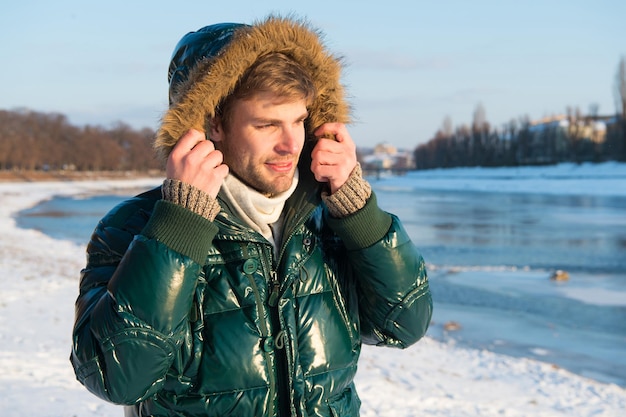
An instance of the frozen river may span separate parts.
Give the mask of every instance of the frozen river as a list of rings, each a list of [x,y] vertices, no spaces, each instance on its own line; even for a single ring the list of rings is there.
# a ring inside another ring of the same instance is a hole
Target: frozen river
[[[626,196],[583,196],[455,191],[414,190],[410,191],[387,191],[383,189],[377,192],[382,206],[395,213],[402,219],[429,262],[439,265],[470,266],[509,266],[554,269],[585,272],[617,272],[626,275]]]

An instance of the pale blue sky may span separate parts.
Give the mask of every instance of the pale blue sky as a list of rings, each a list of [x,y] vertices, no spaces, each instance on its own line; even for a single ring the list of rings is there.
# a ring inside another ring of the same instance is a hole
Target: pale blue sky
[[[396,1],[255,1],[144,1],[24,0],[0,6],[0,109],[29,108],[36,111],[65,113],[72,124],[96,124],[109,127],[115,121],[156,129],[167,104],[167,68],[173,48],[182,35],[206,25],[224,21],[251,22],[273,12],[303,16],[326,34],[326,45],[348,63],[343,79],[355,110],[356,123],[350,128],[357,145],[370,146],[384,141],[408,149],[431,138],[448,114],[455,126],[471,123],[476,104],[483,103],[489,122],[496,127],[526,114],[532,119],[565,112],[567,106],[578,107],[586,114],[591,104],[598,104],[601,115],[615,113],[614,80],[620,58],[626,55],[626,0],[430,1],[414,0]]]

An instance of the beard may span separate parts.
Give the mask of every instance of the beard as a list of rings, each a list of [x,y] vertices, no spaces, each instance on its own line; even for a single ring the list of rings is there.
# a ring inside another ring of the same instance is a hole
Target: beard
[[[227,145],[228,141],[225,141],[220,148],[224,156],[224,163],[228,165],[230,174],[234,176],[247,186],[268,197],[272,197],[288,190],[291,186],[293,182],[296,170],[299,155],[281,156],[274,155],[269,157],[255,157],[245,152],[238,153]],[[271,169],[267,164],[268,161],[272,163],[292,163],[292,167],[288,171],[282,172],[277,172]]]
[[[230,174],[234,176],[247,186],[264,195],[270,198],[287,191],[291,186],[294,179],[295,171],[277,176],[270,180],[261,172],[261,169],[238,169],[236,162],[228,164],[230,172]]]

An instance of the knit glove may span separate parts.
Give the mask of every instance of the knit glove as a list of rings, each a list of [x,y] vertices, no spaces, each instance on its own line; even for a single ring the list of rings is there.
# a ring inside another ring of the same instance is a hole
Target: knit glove
[[[322,198],[328,209],[332,217],[339,218],[344,218],[356,212],[364,207],[372,192],[370,184],[362,178],[362,170],[358,162],[346,182],[334,193],[329,195],[327,191],[322,192]]]
[[[171,202],[186,208],[199,215],[211,221],[213,221],[221,209],[217,199],[213,198],[203,191],[191,185],[175,179],[167,179],[163,181],[162,194],[164,200]]]

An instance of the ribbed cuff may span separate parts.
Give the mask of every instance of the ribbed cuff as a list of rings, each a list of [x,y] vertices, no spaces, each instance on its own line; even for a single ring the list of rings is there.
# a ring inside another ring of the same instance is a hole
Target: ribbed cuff
[[[146,238],[158,240],[177,252],[189,257],[199,264],[204,265],[207,254],[213,244],[213,240],[219,229],[213,222],[191,211],[171,202],[160,200],[156,204],[150,219],[141,232]]]
[[[371,246],[384,238],[392,224],[392,218],[390,214],[382,210],[378,206],[375,193],[372,193],[366,204],[362,209],[351,215],[344,218],[333,218],[332,216],[327,218],[328,223],[332,230],[335,231],[344,242],[348,250],[354,250],[366,248]]]
[[[213,198],[203,191],[191,185],[175,179],[167,179],[163,181],[162,191],[163,199],[186,208],[207,219],[213,221],[221,209],[217,200]]]
[[[357,164],[348,179],[335,193],[330,195],[326,192],[322,192],[322,198],[332,216],[336,218],[344,218],[356,212],[364,207],[371,194],[371,187],[369,183],[363,179],[360,164]]]

